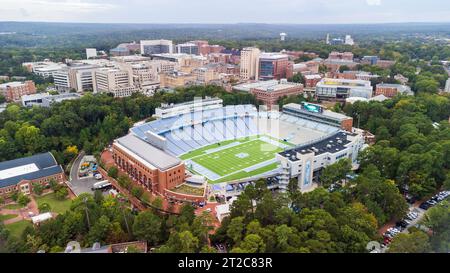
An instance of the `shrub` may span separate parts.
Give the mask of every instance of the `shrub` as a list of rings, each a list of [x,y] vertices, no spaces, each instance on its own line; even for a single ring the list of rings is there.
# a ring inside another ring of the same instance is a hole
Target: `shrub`
[[[143,189],[140,187],[133,187],[131,191],[131,193],[134,197],[139,198],[143,195]]]

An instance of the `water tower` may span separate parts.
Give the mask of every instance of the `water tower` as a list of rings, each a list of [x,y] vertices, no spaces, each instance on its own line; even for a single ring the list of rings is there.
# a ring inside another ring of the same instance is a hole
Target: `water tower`
[[[287,35],[287,34],[283,32],[284,33],[280,33],[280,39],[281,41],[285,41],[285,39]]]

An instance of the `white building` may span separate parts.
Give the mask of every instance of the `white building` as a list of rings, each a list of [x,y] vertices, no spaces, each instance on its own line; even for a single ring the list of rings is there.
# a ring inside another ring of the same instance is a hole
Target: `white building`
[[[352,35],[346,35],[345,37],[344,44],[353,46],[354,45],[354,41],[352,37],[350,36]]]
[[[183,114],[189,113],[194,111],[199,111],[199,109],[205,110],[221,108],[223,105],[223,100],[218,98],[206,98],[204,99],[200,98],[196,98],[192,101],[178,104],[171,104],[169,105],[165,104],[160,107],[155,109],[154,117],[159,118],[164,118],[176,116]]]
[[[281,188],[285,189],[291,178],[297,178],[300,191],[308,191],[314,188],[314,183],[319,180],[320,171],[325,167],[336,162],[341,159],[345,158],[349,158],[355,170],[358,166],[357,157],[360,151],[365,147],[363,133],[352,133],[341,131],[332,135],[314,142],[303,145],[286,151],[280,152],[277,156],[281,163],[282,169],[280,184]]]
[[[101,93],[112,93],[116,97],[125,97],[130,96],[134,93],[139,91],[138,87],[134,86],[133,81],[132,73],[127,70],[123,70],[116,68],[102,68],[95,71],[94,82],[94,93],[100,92]]]
[[[362,97],[368,99],[372,97],[373,89],[370,81],[360,80],[337,79],[325,78],[316,84],[316,96],[322,99],[333,99],[344,100],[349,97]]]
[[[97,57],[97,52],[96,48],[86,48],[86,58],[88,59]]]
[[[173,53],[173,42],[169,40],[164,40],[160,39],[162,40],[141,40],[140,42],[141,50],[141,54],[146,55],[156,54],[169,53]]]
[[[57,71],[53,74],[55,86],[58,91],[68,92],[73,89],[79,92],[93,90],[93,72],[99,67],[94,65],[78,64],[73,64]]]
[[[199,48],[197,44],[191,43],[182,43],[184,44],[180,44],[176,45],[176,52],[178,53],[182,53],[195,55],[199,55]]]
[[[257,48],[252,47],[248,47],[243,49],[242,49],[241,53],[240,66],[240,78],[243,80],[252,80],[257,79],[259,70],[259,64],[260,50]]]
[[[56,72],[66,67],[66,64],[52,62],[48,60],[44,60],[46,61],[38,62],[31,62],[23,63],[22,66],[24,66],[28,71],[40,76],[46,78],[53,76],[55,72]]]

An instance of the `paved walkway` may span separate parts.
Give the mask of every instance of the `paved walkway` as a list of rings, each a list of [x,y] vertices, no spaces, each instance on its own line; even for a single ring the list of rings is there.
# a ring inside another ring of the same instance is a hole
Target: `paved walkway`
[[[33,212],[33,216],[39,214],[38,207],[37,203],[34,198],[30,194],[30,202],[26,207],[18,209],[9,209],[1,208],[0,210],[0,214],[5,215],[17,215],[17,217],[3,221],[4,224],[6,225],[10,224],[24,220],[31,220],[31,218],[29,214],[29,212]]]

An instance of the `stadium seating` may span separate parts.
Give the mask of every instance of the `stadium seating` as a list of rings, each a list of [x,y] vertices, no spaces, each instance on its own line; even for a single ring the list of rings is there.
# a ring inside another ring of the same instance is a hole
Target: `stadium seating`
[[[265,133],[258,130],[258,119],[273,119],[291,123],[295,126],[321,131],[325,133],[330,133],[338,130],[338,128],[320,123],[311,121],[274,111],[267,112],[263,111],[258,112],[256,108],[252,105],[231,105],[220,108],[204,110],[179,115],[179,116],[160,119],[135,126],[131,130],[135,135],[144,140],[148,141],[145,134],[147,130],[166,138],[166,147],[167,151],[176,156],[199,148],[203,146],[209,145],[226,140],[252,136]]]

